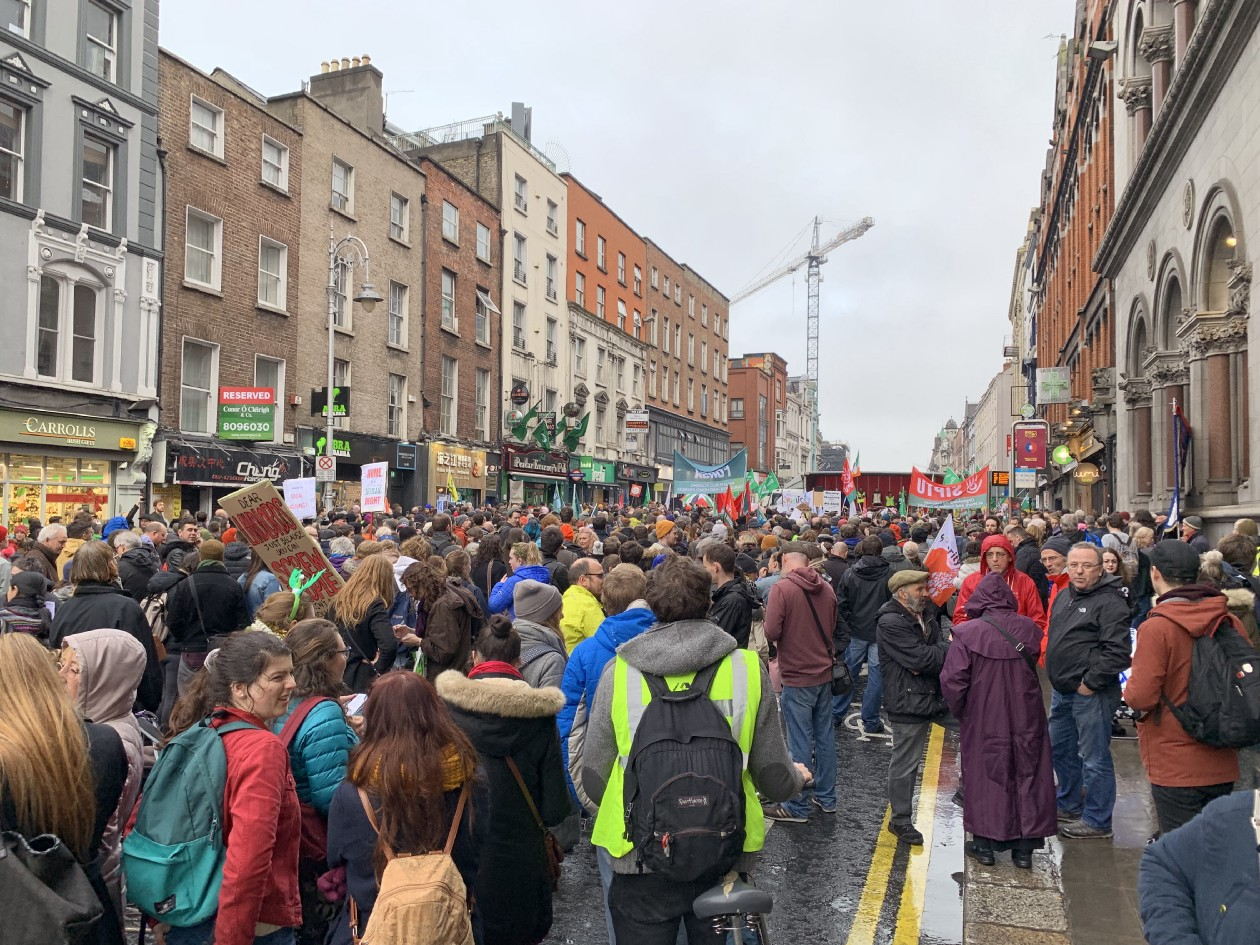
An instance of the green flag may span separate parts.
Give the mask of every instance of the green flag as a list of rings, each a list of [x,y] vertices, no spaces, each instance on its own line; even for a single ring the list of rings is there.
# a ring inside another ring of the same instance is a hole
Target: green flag
[[[899,515],[903,517],[907,516],[908,512],[907,507],[907,498],[905,489],[903,488],[900,493],[899,498]]]
[[[775,473],[772,470],[761,484],[756,493],[761,497],[766,497],[777,491],[781,491],[781,485]]]
[[[552,447],[552,435],[548,429],[545,422],[539,422],[533,431],[532,436],[535,441],[545,450],[549,451]]]
[[[962,477],[950,467],[946,467],[943,479],[943,484],[947,485],[962,482]]]
[[[533,406],[511,429],[512,436],[519,441],[525,441],[529,432],[528,428],[531,421],[537,417],[538,409],[541,405],[541,401]]]
[[[589,412],[582,416],[578,423],[564,434],[564,445],[569,452],[576,452],[579,447],[581,438],[585,435],[587,428],[590,416]]]

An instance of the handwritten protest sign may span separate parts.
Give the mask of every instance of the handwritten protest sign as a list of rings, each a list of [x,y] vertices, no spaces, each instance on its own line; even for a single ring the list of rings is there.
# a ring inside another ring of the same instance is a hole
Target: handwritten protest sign
[[[290,575],[296,568],[308,579],[323,569],[324,575],[302,595],[321,616],[344,583],[315,542],[299,523],[272,482],[263,480],[226,495],[219,503],[230,517],[239,537],[249,544],[254,554],[259,554],[283,587],[287,587]]]

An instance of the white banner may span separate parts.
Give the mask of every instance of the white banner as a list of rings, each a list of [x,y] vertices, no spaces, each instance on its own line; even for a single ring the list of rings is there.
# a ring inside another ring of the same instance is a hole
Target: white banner
[[[786,490],[781,492],[775,507],[777,511],[783,514],[789,514],[799,505],[803,503],[812,505],[812,494],[802,490]]]
[[[381,462],[362,465],[361,488],[361,510],[367,512],[387,512],[388,462]]]
[[[844,503],[843,494],[840,490],[828,490],[824,492],[823,505],[822,507],[824,512],[840,512],[843,508]]]
[[[316,498],[317,483],[315,478],[289,479],[283,482],[284,500],[297,519],[317,518],[319,514]]]

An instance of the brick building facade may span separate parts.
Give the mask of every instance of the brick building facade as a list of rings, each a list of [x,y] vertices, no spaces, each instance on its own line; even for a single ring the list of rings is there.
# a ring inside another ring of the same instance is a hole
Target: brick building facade
[[[774,353],[758,353],[731,360],[729,367],[730,418],[729,423],[731,452],[747,447],[747,467],[749,471],[762,473],[777,472],[779,445],[777,418],[785,417],[788,376],[786,360]]]
[[[168,175],[166,225],[167,262],[164,276],[158,457],[166,460],[154,473],[155,491],[169,499],[169,508],[208,509],[218,495],[258,478],[253,471],[281,467],[290,477],[302,475],[301,455],[293,446],[295,423],[302,419],[288,405],[292,393],[303,393],[296,380],[302,300],[323,297],[318,291],[303,293],[299,271],[304,138],[298,130],[266,112],[265,102],[221,71],[208,75],[163,50],[159,58],[159,133]],[[271,388],[275,432],[238,430],[219,424],[220,388]]]

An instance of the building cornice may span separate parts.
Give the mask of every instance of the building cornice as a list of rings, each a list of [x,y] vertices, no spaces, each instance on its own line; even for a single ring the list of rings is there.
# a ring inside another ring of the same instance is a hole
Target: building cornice
[[[1260,22],[1260,4],[1250,0],[1207,0],[1181,65],[1176,72],[1129,179],[1116,204],[1112,218],[1092,263],[1094,271],[1108,277],[1114,277],[1170,186],[1176,170],[1205,121],[1211,105],[1216,100]]]

